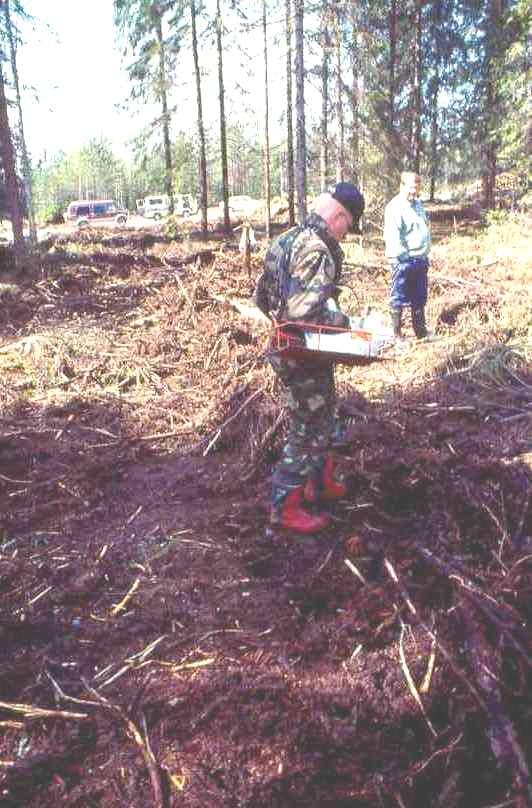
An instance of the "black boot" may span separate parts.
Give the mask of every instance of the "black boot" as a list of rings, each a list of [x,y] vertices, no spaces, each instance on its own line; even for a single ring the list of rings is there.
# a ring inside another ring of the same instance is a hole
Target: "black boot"
[[[396,338],[400,338],[402,335],[402,307],[392,307],[390,310],[393,333]]]
[[[423,339],[427,337],[428,333],[426,325],[424,308],[412,308],[412,324],[415,335],[418,339]]]

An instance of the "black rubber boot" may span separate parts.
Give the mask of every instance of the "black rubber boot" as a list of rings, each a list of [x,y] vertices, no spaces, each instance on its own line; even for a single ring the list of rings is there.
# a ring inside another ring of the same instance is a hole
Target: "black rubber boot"
[[[412,324],[415,335],[418,339],[423,339],[427,337],[428,333],[426,325],[424,308],[412,308]]]
[[[392,307],[390,311],[393,333],[396,338],[400,338],[402,335],[402,308],[398,307]]]

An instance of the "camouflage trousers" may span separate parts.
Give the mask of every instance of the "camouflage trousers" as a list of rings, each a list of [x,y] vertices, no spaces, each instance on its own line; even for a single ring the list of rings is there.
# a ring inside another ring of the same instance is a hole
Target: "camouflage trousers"
[[[303,485],[307,479],[320,477],[326,456],[330,451],[332,437],[337,426],[335,415],[335,403],[336,399],[333,364],[311,365],[291,359],[282,359],[277,355],[271,355],[269,360],[283,388],[284,404],[288,411],[289,418],[287,439],[282,452],[282,456],[275,468],[272,480],[273,488],[273,502],[285,495],[289,489]]]

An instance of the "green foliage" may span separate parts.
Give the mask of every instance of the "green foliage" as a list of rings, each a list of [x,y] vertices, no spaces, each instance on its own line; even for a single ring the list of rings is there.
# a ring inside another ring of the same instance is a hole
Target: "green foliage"
[[[176,240],[180,237],[179,224],[178,220],[175,214],[168,217],[164,223],[163,232],[166,237],[171,239]]]
[[[227,142],[229,173],[229,195],[236,195],[246,194],[256,198],[263,196],[262,183],[263,170],[262,157],[262,144],[258,134],[252,127],[246,127],[240,123],[235,123],[227,125]],[[218,142],[208,141],[207,146],[207,158],[209,177],[209,184],[213,201],[218,202],[222,197],[222,184],[221,169]],[[278,186],[278,165],[276,173],[274,160],[272,163],[272,192],[276,194]]]
[[[166,171],[164,156],[159,146],[153,136],[153,129],[150,127],[134,140],[134,159],[129,182],[129,195],[131,199],[130,206],[134,208],[134,200],[151,194],[164,192]],[[189,193],[198,197],[198,147],[197,140],[191,136],[181,132],[177,136],[171,146],[173,171],[172,184],[174,193]]]
[[[60,153],[45,163],[41,161],[33,171],[34,192],[37,220],[44,221],[55,209],[64,211],[70,201],[80,198],[111,198],[118,202],[123,202],[125,168],[123,162],[116,157],[109,142],[104,139],[91,141],[79,150],[68,154]],[[122,199],[116,198],[122,194]]]
[[[508,46],[503,53],[500,59],[498,75],[499,92],[504,113],[498,122],[501,147],[499,157],[503,167],[514,167],[519,169],[526,175],[530,176],[531,162],[530,145],[527,141],[530,137],[530,57],[528,36],[532,26],[532,7],[527,0],[519,0],[509,8],[505,22]]]
[[[507,224],[513,218],[513,214],[511,212],[501,209],[494,209],[486,212],[485,217],[485,221],[488,227],[496,227]]]
[[[39,215],[39,219],[44,225],[55,224],[60,224],[64,222],[64,206],[57,202],[43,206],[40,210]]]
[[[197,169],[199,158],[199,145],[196,138],[187,134],[180,132],[174,142],[172,152],[173,157],[174,189],[176,193],[190,193],[196,196],[198,195],[198,173]]]
[[[183,0],[160,0],[156,3],[151,0],[114,0],[114,12],[115,24],[125,44],[124,55],[129,61],[127,68],[131,83],[131,98],[146,101],[160,101],[164,92],[168,90],[173,80],[177,63],[177,58],[186,29],[183,22],[184,10]],[[161,75],[159,59],[161,48],[164,48],[165,68],[165,75]]]

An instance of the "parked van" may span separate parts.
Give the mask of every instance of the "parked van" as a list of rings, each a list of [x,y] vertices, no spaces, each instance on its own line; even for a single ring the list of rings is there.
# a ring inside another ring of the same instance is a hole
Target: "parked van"
[[[119,209],[113,200],[78,200],[70,203],[65,213],[64,218],[67,223],[75,222],[78,227],[85,227],[90,224],[95,225],[107,223],[114,223],[121,227],[126,224],[128,216],[128,211],[124,209]]]
[[[168,196],[164,194],[149,196],[136,200],[136,207],[139,215],[156,220],[166,217],[169,213],[169,200]],[[176,215],[183,216],[189,216],[195,214],[198,209],[197,201],[191,194],[174,194],[174,211]]]
[[[158,220],[168,215],[169,211],[169,200],[167,195],[161,195],[147,196],[143,199],[136,200],[136,206],[139,214],[147,218]]]

